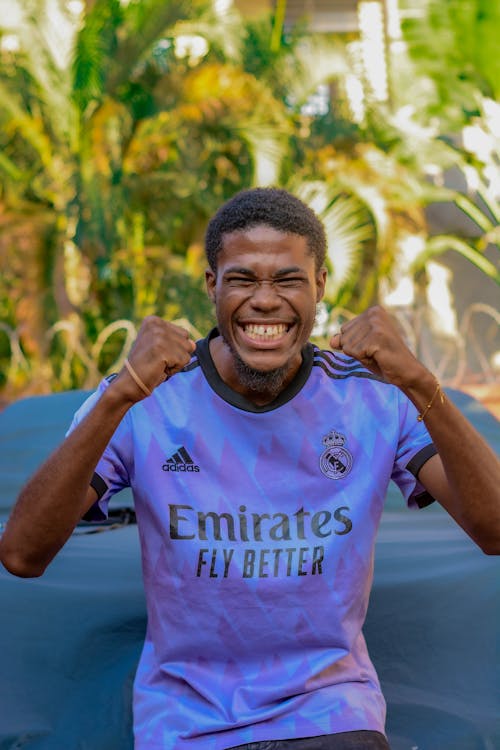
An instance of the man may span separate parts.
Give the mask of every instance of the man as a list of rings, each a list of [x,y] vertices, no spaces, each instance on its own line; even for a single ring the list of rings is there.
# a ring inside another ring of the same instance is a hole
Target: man
[[[384,309],[373,308],[343,326],[331,341],[333,351],[323,352],[308,342],[317,304],[324,294],[326,241],[322,224],[311,210],[284,190],[258,189],[241,192],[221,208],[209,224],[206,237],[208,293],[215,306],[218,328],[196,345],[182,329],[153,316],[144,321],[125,367],[115,378],[105,380],[77,414],[70,435],[23,489],[0,544],[4,565],[18,576],[40,575],[83,515],[103,516],[111,494],[128,485],[133,488],[141,542],[149,627],[135,682],[134,719],[136,750],[221,750],[234,747],[261,750],[324,750],[389,748],[384,733],[385,705],[361,632],[372,579],[374,541],[389,480],[394,478],[410,506],[424,506],[437,499],[487,554],[500,550],[500,463],[475,430],[445,397],[432,374],[410,353]]]

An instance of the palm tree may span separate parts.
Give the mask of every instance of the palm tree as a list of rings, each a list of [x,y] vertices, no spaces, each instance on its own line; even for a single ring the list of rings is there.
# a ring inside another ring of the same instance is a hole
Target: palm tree
[[[59,56],[58,40],[51,37],[44,19],[45,4],[40,0],[31,16],[26,11],[19,32],[20,52],[2,56],[0,94],[2,201],[13,213],[45,218],[47,241],[42,252],[40,276],[52,291],[44,306],[47,323],[76,311],[84,316],[88,330],[97,332],[105,323],[123,315],[138,319],[153,309],[170,314],[182,312],[182,295],[190,297],[191,313],[206,320],[209,308],[201,302],[199,242],[205,220],[216,204],[242,186],[252,184],[282,151],[288,132],[288,116],[283,105],[255,77],[238,69],[239,44],[237,19],[232,14],[219,15],[211,3],[150,1],[123,5],[117,0],[97,0],[88,6],[79,31],[73,18],[73,66]],[[206,39],[210,54],[181,54],[179,41]],[[187,271],[179,262],[188,250]],[[62,1],[60,15],[67,18]],[[167,277],[158,270],[167,267]]]

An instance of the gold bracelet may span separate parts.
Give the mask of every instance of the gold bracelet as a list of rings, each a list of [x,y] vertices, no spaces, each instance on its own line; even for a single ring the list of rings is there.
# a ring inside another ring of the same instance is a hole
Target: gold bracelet
[[[417,421],[422,421],[428,412],[431,408],[438,393],[440,394],[440,399],[441,403],[445,403],[445,395],[442,390],[440,383],[436,379],[436,389],[430,401],[426,406],[422,412],[422,413],[417,416]]]
[[[143,392],[147,396],[151,396],[152,392],[145,384],[141,379],[135,370],[132,366],[127,357],[124,362],[126,368],[133,379]]]

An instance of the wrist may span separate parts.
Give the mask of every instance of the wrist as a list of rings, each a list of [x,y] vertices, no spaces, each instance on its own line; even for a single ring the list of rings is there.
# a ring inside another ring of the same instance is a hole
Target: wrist
[[[414,380],[401,389],[413,403],[419,413],[418,420],[422,421],[427,415],[431,409],[435,409],[438,403],[444,403],[444,394],[437,378],[429,371],[424,367],[418,380]]]
[[[144,396],[148,397],[152,395],[152,392],[149,387],[145,384],[136,371],[127,357],[124,362],[124,365],[130,375],[136,384],[140,389]]]
[[[398,357],[397,362],[398,368],[394,368],[394,372],[388,372],[387,381],[395,385],[411,399],[413,393],[418,397],[419,393],[425,393],[432,388],[436,378],[409,350],[406,357]]]
[[[123,371],[113,378],[104,392],[103,397],[110,408],[126,411],[145,397],[138,385]]]

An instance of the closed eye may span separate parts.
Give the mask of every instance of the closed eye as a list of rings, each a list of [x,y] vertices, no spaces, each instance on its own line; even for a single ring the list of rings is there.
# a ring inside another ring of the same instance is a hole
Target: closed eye
[[[231,276],[226,278],[226,281],[230,286],[247,287],[251,286],[257,283],[256,280],[245,276]]]
[[[302,277],[285,277],[276,279],[274,283],[278,285],[280,288],[297,287],[302,285],[306,283],[306,279]]]

